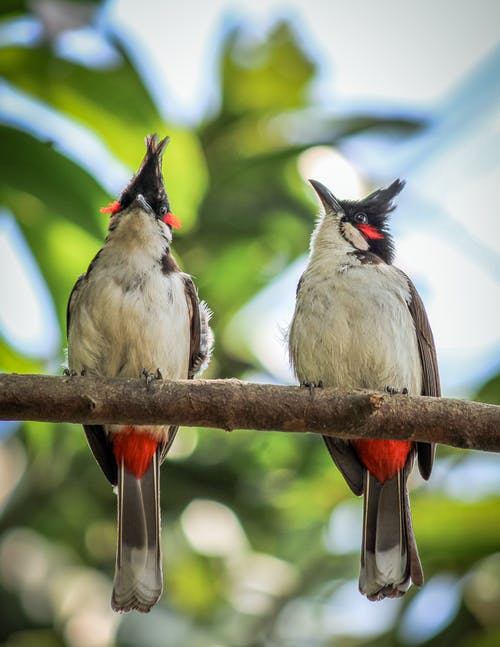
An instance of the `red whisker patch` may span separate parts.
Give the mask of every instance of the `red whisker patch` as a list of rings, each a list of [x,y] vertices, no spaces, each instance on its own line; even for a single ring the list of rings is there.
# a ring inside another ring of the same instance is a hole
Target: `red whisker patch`
[[[163,223],[164,222],[172,227],[176,229],[180,229],[182,226],[180,221],[173,213],[169,212],[168,212],[164,215],[163,219]]]
[[[378,229],[373,226],[369,224],[357,224],[356,227],[369,239],[383,239],[384,235]]]
[[[119,201],[114,201],[110,203],[107,206],[100,208],[100,212],[104,214],[114,214],[118,212],[121,208],[121,205]]]

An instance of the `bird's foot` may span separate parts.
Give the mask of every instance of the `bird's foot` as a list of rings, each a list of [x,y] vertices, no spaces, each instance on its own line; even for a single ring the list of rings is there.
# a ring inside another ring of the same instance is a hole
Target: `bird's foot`
[[[384,388],[385,391],[391,395],[400,394],[407,395],[408,393],[408,389],[409,388],[405,387],[401,390],[391,386],[387,385]]]
[[[63,375],[67,377],[74,377],[78,375],[79,374],[75,371],[68,368],[65,368],[63,372]]]
[[[317,381],[319,382],[309,381],[302,381],[300,385],[302,387],[304,387],[309,389],[311,396],[316,388],[323,388],[323,384],[322,380]]]
[[[145,368],[143,368],[141,374],[142,377],[144,377],[146,384],[149,385],[155,378],[155,374],[149,371]]]
[[[151,383],[155,380],[162,380],[163,378],[162,374],[159,368],[158,367],[155,373],[149,371],[145,368],[142,369],[141,376],[145,377],[146,384],[150,384]]]

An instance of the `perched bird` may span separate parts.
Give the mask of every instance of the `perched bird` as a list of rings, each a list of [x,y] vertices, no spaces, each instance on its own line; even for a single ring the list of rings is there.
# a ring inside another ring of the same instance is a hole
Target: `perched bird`
[[[211,354],[212,334],[209,325],[210,312],[204,303],[199,301],[196,288],[190,276],[181,272],[171,252],[172,229],[181,225],[171,211],[161,171],[162,155],[169,139],[160,140],[154,135],[146,138],[147,151],[139,169],[116,202],[100,211],[111,213],[107,236],[104,245],[91,262],[86,273],[77,280],[69,299],[67,311],[68,367],[71,372],[97,376],[162,378],[177,379],[192,378],[207,366]],[[118,489],[118,540],[112,606],[115,611],[149,611],[159,598],[162,590],[159,469],[175,437],[178,427],[139,425],[85,425],[84,429],[92,452],[108,480]]]
[[[292,366],[299,381],[308,386],[320,385],[350,389],[358,388],[407,392],[432,396],[441,395],[434,340],[423,304],[411,280],[393,264],[394,248],[388,225],[388,215],[395,207],[393,200],[405,184],[399,180],[359,201],[339,200],[320,182],[310,180],[324,207],[312,236],[308,265],[298,284],[295,311],[289,331],[289,351]],[[425,479],[430,478],[435,448],[430,443],[369,439],[347,441],[324,436],[325,443],[335,463],[356,495],[364,494],[364,515],[359,589],[371,600],[403,596],[412,581],[420,587],[423,583],[423,573],[412,528],[407,487],[407,480],[416,455],[420,472]]]

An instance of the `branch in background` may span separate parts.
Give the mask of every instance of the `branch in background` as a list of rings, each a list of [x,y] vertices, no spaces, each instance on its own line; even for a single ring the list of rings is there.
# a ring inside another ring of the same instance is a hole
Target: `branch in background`
[[[247,383],[235,379],[221,380],[155,380],[149,384],[143,379],[80,377],[53,377],[37,375],[0,374],[0,419],[83,423],[150,424],[172,424],[210,428],[268,430],[303,433],[310,432],[345,438],[364,437],[436,442],[457,447],[494,451],[500,451],[500,406],[458,400],[362,391],[347,392],[328,388],[317,388],[310,392],[308,388]]]

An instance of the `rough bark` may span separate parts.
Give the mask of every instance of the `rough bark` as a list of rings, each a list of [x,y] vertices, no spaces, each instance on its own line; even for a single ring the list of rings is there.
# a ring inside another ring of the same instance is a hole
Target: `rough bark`
[[[457,447],[500,451],[500,406],[450,399],[403,395],[364,391],[345,392],[328,388],[309,389],[304,387],[257,384],[234,380],[197,380],[169,381],[155,380],[148,384],[145,380],[86,377],[55,377],[36,375],[0,374],[0,419],[82,423],[163,424],[218,428],[227,430],[240,429],[268,430],[303,433],[312,432],[344,438],[363,437],[432,441]]]

